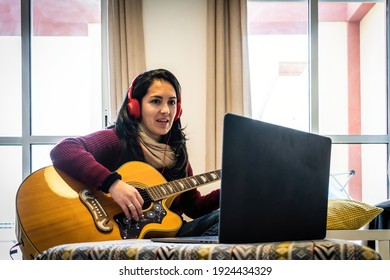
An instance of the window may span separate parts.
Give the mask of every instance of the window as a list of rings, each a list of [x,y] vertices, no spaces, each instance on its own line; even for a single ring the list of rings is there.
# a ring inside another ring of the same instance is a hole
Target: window
[[[47,1],[33,0],[32,14],[31,61],[31,125],[32,135],[70,135],[83,134],[89,131],[101,128],[101,53],[100,0],[90,1],[81,0],[75,1]]]
[[[331,167],[331,171],[342,185],[346,184],[346,190],[351,198],[369,203],[379,203],[389,198],[387,172],[389,136],[388,127],[388,77],[387,68],[389,64],[386,37],[389,33],[386,23],[386,3],[382,1],[254,1],[248,0],[248,23],[252,102],[252,113],[254,118],[297,129],[329,136],[333,140]],[[331,181],[330,190],[333,195],[343,195],[338,193]]]
[[[101,6],[106,1],[96,0],[75,0],[55,1],[33,0],[28,1],[0,0],[0,73],[0,163],[2,167],[3,181],[2,194],[0,198],[0,259],[8,258],[9,244],[4,244],[15,240],[15,231],[14,227],[15,215],[10,209],[15,209],[15,195],[23,179],[31,173],[50,164],[49,151],[57,142],[66,137],[88,133],[103,128],[103,119],[101,49]]]

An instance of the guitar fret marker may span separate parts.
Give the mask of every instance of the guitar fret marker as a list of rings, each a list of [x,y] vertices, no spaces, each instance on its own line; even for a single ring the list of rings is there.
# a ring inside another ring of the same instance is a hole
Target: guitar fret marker
[[[166,190],[162,187],[160,187],[160,188],[164,195],[168,194],[167,193]]]
[[[192,184],[196,185],[199,183],[194,179],[196,178],[190,178],[190,180],[194,183]]]
[[[204,176],[200,176],[200,177],[205,184],[207,181],[208,181],[206,177]]]
[[[167,185],[167,186],[169,189],[172,194],[174,191],[172,187],[168,184]]]

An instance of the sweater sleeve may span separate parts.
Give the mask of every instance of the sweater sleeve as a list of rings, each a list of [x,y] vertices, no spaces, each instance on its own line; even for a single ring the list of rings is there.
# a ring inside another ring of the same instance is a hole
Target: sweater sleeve
[[[109,129],[107,130],[102,130],[85,136],[65,139],[60,142],[51,150],[50,155],[54,166],[57,167],[65,172],[69,175],[92,187],[101,188],[104,182],[121,164],[119,160],[121,148],[119,139],[113,129]]]
[[[198,189],[193,189],[179,195],[174,201],[170,209],[174,212],[180,215],[184,214],[193,219],[194,219],[209,213],[219,208],[220,204],[220,199],[219,201],[220,193],[220,189],[216,189],[205,195],[202,195]],[[189,164],[188,176],[193,176],[192,167]]]

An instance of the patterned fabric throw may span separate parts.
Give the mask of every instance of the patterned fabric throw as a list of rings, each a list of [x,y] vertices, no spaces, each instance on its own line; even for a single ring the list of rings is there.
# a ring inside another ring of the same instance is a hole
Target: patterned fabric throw
[[[167,244],[155,243],[149,240],[140,240],[127,240],[70,244],[60,245],[49,249],[43,252],[37,259],[42,260],[89,260],[93,259],[98,260],[154,260],[380,260],[381,256],[377,252],[370,248],[353,243],[345,242],[335,242],[326,240],[304,241],[294,241],[248,244]]]

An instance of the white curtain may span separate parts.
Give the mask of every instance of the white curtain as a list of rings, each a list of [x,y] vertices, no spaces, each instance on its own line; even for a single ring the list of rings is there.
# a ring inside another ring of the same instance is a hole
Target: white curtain
[[[223,119],[225,113],[229,112],[249,116],[251,115],[250,108],[250,86],[247,37],[247,0],[208,0],[207,31],[207,81],[206,114],[206,170],[213,170],[221,168]]]
[[[109,70],[110,110],[110,124],[114,121],[119,110],[122,104],[129,85],[134,77],[141,72],[145,71],[145,60],[144,39],[142,13],[142,1],[136,0],[108,0],[108,30],[109,52]]]

